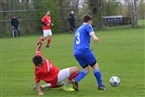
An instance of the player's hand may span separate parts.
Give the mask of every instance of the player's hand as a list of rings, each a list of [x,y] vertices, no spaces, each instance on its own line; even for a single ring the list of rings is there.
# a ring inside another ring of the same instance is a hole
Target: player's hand
[[[48,26],[50,26],[49,22],[47,25]]]
[[[43,92],[39,92],[38,95],[41,96],[45,94]]]
[[[99,40],[99,38],[95,37],[94,40],[94,41],[96,44]]]
[[[52,24],[51,22],[51,26],[54,26],[53,22]]]

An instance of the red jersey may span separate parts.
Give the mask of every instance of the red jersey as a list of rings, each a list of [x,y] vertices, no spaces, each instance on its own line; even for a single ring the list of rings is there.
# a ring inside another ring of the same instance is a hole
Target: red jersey
[[[42,55],[40,51],[36,51],[36,55],[38,55],[42,56],[44,60],[44,62],[41,67],[36,67],[35,65],[35,73],[36,79],[35,77],[35,82],[40,82],[42,80],[48,83],[56,84],[55,83],[57,82],[58,78],[58,74],[60,70],[52,64],[49,60],[45,59]]]
[[[51,17],[47,15],[45,15],[42,19],[41,21],[45,23],[46,24],[48,24],[43,26],[43,30],[50,30],[51,24]]]

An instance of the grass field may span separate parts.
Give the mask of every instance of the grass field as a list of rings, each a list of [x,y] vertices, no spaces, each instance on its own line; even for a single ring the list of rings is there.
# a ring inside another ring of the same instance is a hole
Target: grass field
[[[133,29],[129,26],[123,26],[119,27],[107,28],[107,30],[96,32],[96,35],[100,38],[100,42],[96,44],[91,41],[91,47],[94,53],[97,57],[98,62],[103,76],[103,81],[107,88],[107,91],[97,91],[97,84],[94,76],[92,71],[79,83],[79,87],[80,91],[76,92],[63,92],[62,88],[56,89],[50,89],[46,91],[43,97],[145,97],[145,88],[144,84],[145,84],[144,59],[145,56],[144,51],[144,42],[145,32],[144,30],[145,26],[141,26],[141,27],[137,29]],[[35,53],[35,49],[37,40],[38,40],[39,36],[24,36],[20,38],[1,38],[0,53],[0,97],[37,97],[37,93],[31,89],[34,87],[34,68],[31,60]],[[55,65],[61,69],[72,66],[77,66],[81,69],[76,61],[73,56],[73,34],[56,34],[58,35],[53,35],[53,39],[51,44],[51,48],[47,48],[43,45],[42,51],[43,55],[52,61]],[[120,87],[114,87],[110,86],[109,81],[110,77],[114,75],[120,76],[121,82]],[[139,22],[143,25],[144,21]]]

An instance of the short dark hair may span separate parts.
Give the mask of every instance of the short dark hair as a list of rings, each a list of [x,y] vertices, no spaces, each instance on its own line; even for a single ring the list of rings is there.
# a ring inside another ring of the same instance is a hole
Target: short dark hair
[[[87,22],[93,19],[90,15],[84,15],[83,18],[83,22]]]
[[[43,59],[41,56],[37,55],[35,56],[34,56],[32,60],[35,65],[36,66],[40,66],[41,63],[42,65]]]

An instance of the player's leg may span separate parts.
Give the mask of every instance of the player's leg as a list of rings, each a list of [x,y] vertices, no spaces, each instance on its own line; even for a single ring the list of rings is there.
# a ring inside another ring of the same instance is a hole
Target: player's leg
[[[43,37],[40,37],[38,42],[37,45],[38,45],[45,40],[48,36],[48,30],[43,30]]]
[[[63,86],[64,85],[63,81],[62,83],[56,84],[52,83],[54,84],[48,83],[44,85],[41,85],[41,87],[40,85],[41,89],[52,88],[58,88]]]
[[[16,37],[16,33],[15,28],[12,28],[12,32],[14,39]]]
[[[77,67],[70,67],[69,69],[70,73],[70,77],[68,79],[69,81],[73,81],[71,80],[74,79],[77,75],[78,77],[79,72],[79,68]]]
[[[50,45],[50,43],[52,39],[52,31],[50,30],[48,30],[48,35],[47,33],[48,39],[46,45],[46,47],[49,47]]]
[[[40,86],[41,88],[41,89],[45,90],[47,88],[51,88],[52,86],[52,84],[48,83],[45,84]]]
[[[75,28],[75,23],[73,23],[72,27],[73,25],[73,32]]]
[[[79,68],[77,67],[70,67],[69,69],[70,75],[66,84],[66,86],[69,86],[72,82],[71,83],[72,79],[74,79],[79,73]]]
[[[98,90],[106,90],[106,88],[103,84],[102,79],[102,75],[100,71],[97,63],[93,66],[92,67],[94,71],[94,76],[95,76],[98,83]]]
[[[101,90],[105,90],[106,89],[104,85],[103,84],[102,80],[102,76],[98,66],[97,61],[93,53],[91,51],[89,52],[88,53],[89,58],[87,60],[92,68],[93,68],[94,72],[94,75],[97,81],[98,85],[98,89]]]
[[[71,81],[74,89],[76,90],[74,91],[78,91],[79,90],[78,83],[78,82],[84,78],[89,72],[90,71],[89,66],[88,66],[84,68],[75,78]]]
[[[77,91],[78,91],[78,82],[84,78],[89,72],[90,70],[89,65],[85,62],[87,61],[85,61],[87,57],[86,58],[85,54],[80,54],[82,55],[76,55],[74,56],[83,69],[78,75],[76,78],[75,77],[73,81],[72,81],[74,89]]]
[[[60,70],[59,74],[58,75],[58,81],[57,82],[58,84],[63,82],[64,80],[68,79],[70,81],[75,78],[78,74],[79,72],[79,68],[77,67],[71,67],[69,68],[68,68]]]
[[[88,74],[90,70],[89,66],[86,62],[85,59],[86,61],[86,57],[83,53],[83,56],[82,54],[80,55],[76,55],[74,56],[80,65],[83,69],[75,79],[76,82],[78,82],[82,79]]]
[[[59,84],[63,82],[64,80],[68,79],[68,80],[65,87],[64,88],[65,91],[76,91],[70,86],[71,84],[71,80],[73,79],[78,75],[79,69],[78,67],[69,67],[71,68],[67,68],[60,71],[58,75],[58,79],[57,84]]]
[[[19,27],[16,27],[17,33],[18,31],[18,35],[20,38],[20,32]]]
[[[78,75],[79,69],[78,67],[69,67],[71,68],[67,68],[62,70],[61,69],[58,75],[58,80],[56,84],[52,84],[48,83],[44,85],[41,85],[42,90],[43,89],[50,88],[55,88],[62,87],[64,83],[64,80],[68,79],[68,83],[67,81],[66,86],[64,89],[64,90],[69,91],[74,91],[74,89],[70,87],[71,81],[73,79]]]

